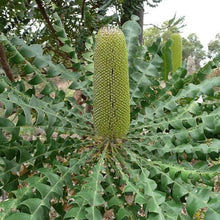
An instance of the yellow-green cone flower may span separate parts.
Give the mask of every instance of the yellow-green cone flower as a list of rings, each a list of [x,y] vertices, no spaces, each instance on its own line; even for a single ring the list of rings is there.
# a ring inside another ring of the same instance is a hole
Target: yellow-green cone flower
[[[178,68],[182,66],[182,40],[181,36],[177,33],[175,33],[171,35],[172,45],[171,44],[172,58],[173,72],[175,73]]]
[[[130,108],[129,85],[128,62],[127,58],[126,43],[125,38],[123,32],[119,28],[115,27],[102,27],[98,32],[96,40],[96,48],[94,56],[94,93],[93,112],[94,124],[97,135],[102,137],[111,139],[118,138],[123,138],[128,131],[130,122]]]

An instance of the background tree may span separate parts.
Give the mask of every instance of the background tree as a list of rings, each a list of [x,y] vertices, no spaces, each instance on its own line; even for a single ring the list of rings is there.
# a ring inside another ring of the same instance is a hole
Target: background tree
[[[162,38],[163,42],[166,42],[170,37],[172,33],[180,33],[182,28],[185,26],[184,21],[185,17],[181,17],[177,19],[175,15],[173,18],[169,20],[164,22],[161,26],[154,26],[149,28],[144,31],[144,44],[149,47],[157,38]],[[198,70],[200,66],[200,62],[204,59],[206,58],[206,53],[203,46],[199,40],[199,39],[195,33],[191,33],[193,34],[189,34],[187,38],[182,37],[183,49],[183,58],[182,56],[183,61],[187,62],[188,57],[191,56],[195,63],[196,70]],[[150,25],[152,24],[147,24]]]
[[[208,47],[208,56],[209,58],[213,58],[218,54],[220,53],[220,33],[218,33],[215,37],[215,39],[209,42]]]
[[[148,47],[152,45],[155,41],[157,39],[161,37],[161,28],[160,28],[156,26],[152,26],[154,27],[150,27],[144,30],[143,35],[144,45],[148,46]]]
[[[147,46],[151,46],[154,41],[158,38],[162,38],[163,41],[165,41],[169,39],[172,33],[180,33],[182,28],[185,26],[184,21],[185,18],[184,17],[176,18],[176,15],[173,15],[175,16],[171,19],[167,21],[164,21],[161,26],[157,26],[153,24],[144,24],[147,26],[152,26],[152,27],[145,29],[144,32],[143,36],[144,38],[144,44]]]
[[[207,56],[203,46],[200,41],[196,34],[194,33],[190,33],[187,38],[183,38],[183,59],[186,60],[187,60],[190,55],[193,59],[195,63],[195,67],[197,71],[200,67],[200,62],[206,58],[206,56]]]
[[[57,36],[53,23],[55,19],[53,14],[57,13],[72,44],[79,53],[85,50],[85,44],[86,38],[96,31],[102,26],[106,24],[116,24],[121,25],[130,19],[132,14],[137,14],[140,18],[139,23],[143,30],[143,13],[144,3],[151,7],[155,7],[162,0],[140,0],[136,1],[126,0],[95,0],[91,1],[85,0],[70,1],[60,0],[50,0],[46,1],[38,0],[29,0],[7,1],[4,0],[0,2],[0,10],[1,14],[0,21],[0,31],[6,34],[15,34],[23,38],[27,43],[44,43],[48,50],[50,50],[56,53],[58,47],[63,45],[62,39]],[[109,15],[109,11],[111,11],[111,15]]]
[[[68,1],[62,0],[58,1],[54,0],[45,1],[39,0],[20,0],[16,1],[1,1],[0,5],[1,17],[1,31],[6,34],[15,34],[18,36],[23,38],[27,43],[44,43],[46,47],[53,44],[53,47],[46,48],[56,53],[58,47],[63,45],[62,38],[58,37],[55,23],[53,22],[57,19],[53,16],[57,13],[64,28],[66,33],[71,41],[70,43],[75,46],[77,51],[83,51],[85,48],[85,39],[92,34],[93,31],[108,23],[118,22],[118,17],[116,13],[108,16],[106,13],[110,6],[105,3],[110,1],[99,1],[101,0],[89,1],[82,0],[74,1]]]
[[[141,28],[141,32],[139,37],[139,41],[142,45],[143,41],[143,30],[144,22],[143,24],[144,16],[144,4],[145,2],[147,6],[151,7],[155,7],[163,0],[135,0],[137,1],[129,0],[122,0],[122,7],[121,20],[121,24],[122,24],[129,20],[133,14],[138,16],[139,17],[139,21],[138,22]]]

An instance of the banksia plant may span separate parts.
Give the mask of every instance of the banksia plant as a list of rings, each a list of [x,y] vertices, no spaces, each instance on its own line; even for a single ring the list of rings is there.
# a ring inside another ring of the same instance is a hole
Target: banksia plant
[[[129,85],[128,62],[127,58],[126,43],[125,38],[123,32],[119,28],[115,27],[102,27],[98,32],[96,42],[96,48],[94,56],[94,104],[93,102],[94,111],[93,116],[95,129],[98,136],[108,139],[123,138],[126,134],[129,128],[130,118],[130,108]]]
[[[88,39],[87,51],[81,55],[82,66],[77,66],[78,71],[76,75],[64,65],[53,63],[54,57],[44,51],[44,45],[35,44],[27,45],[24,40],[17,37],[9,38],[1,32],[0,42],[4,47],[6,56],[4,62],[20,70],[19,80],[11,83],[6,74],[0,74],[0,220],[78,219],[95,220],[111,219],[122,220],[190,220],[220,220],[220,160],[220,93],[213,88],[220,89],[220,77],[205,78],[220,62],[219,55],[192,76],[186,76],[187,70],[182,68],[162,86],[161,77],[162,58],[157,56],[162,53],[167,75],[172,71],[171,48],[171,39],[162,46],[158,40],[151,49],[147,51],[148,58],[146,61],[146,48],[139,45],[140,28],[136,17],[132,15],[132,19],[121,26],[128,46],[129,70],[134,74],[128,79],[128,67],[125,40],[121,31],[117,28],[103,28],[98,32],[95,56],[94,91],[94,123],[97,135],[102,137],[94,136],[91,114],[82,114],[83,109],[68,91],[58,89],[52,77],[68,81],[73,79],[70,89],[83,91],[88,101],[92,98],[93,88],[89,77],[93,63],[89,56],[93,53],[93,42]],[[70,39],[63,36],[64,30],[61,20],[52,19],[58,37],[62,38],[63,45],[62,52],[68,56],[76,50],[70,47]],[[129,127],[129,100],[131,100],[131,121],[129,133],[124,140]],[[14,31],[10,29],[9,36],[14,36]],[[203,103],[196,102],[201,95]],[[57,57],[61,60],[65,61],[65,57]],[[131,85],[129,98],[129,80]],[[5,10],[9,8],[8,3]]]
[[[175,73],[178,68],[182,66],[182,40],[181,36],[177,33],[175,33],[171,35],[172,45],[171,44],[172,58],[173,72]]]

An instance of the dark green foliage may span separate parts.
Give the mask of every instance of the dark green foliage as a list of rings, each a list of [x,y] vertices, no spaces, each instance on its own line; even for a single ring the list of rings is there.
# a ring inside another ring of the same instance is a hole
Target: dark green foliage
[[[47,54],[40,45],[27,45],[18,38],[8,38],[2,34],[0,40],[6,49],[12,66],[20,69],[23,74],[16,82],[12,83],[3,75],[0,79],[0,102],[4,105],[1,109],[0,126],[0,141],[1,189],[9,193],[8,198],[0,203],[0,219],[12,220],[23,219],[39,220],[44,219],[82,219],[97,220],[101,219],[109,213],[117,219],[143,219],[156,220],[193,219],[194,214],[201,208],[205,208],[205,219],[220,220],[220,201],[219,192],[216,192],[216,181],[220,173],[219,157],[220,149],[220,96],[218,88],[220,87],[220,77],[206,80],[206,76],[218,65],[220,60],[219,56],[202,68],[194,75],[186,76],[186,70],[182,68],[163,86],[161,80],[163,59],[158,54],[158,42],[148,50],[144,47],[138,46],[138,24],[133,20],[127,22],[123,27],[127,43],[129,61],[130,81],[131,113],[131,127],[126,140],[110,143],[103,143],[99,140],[94,139],[91,113],[85,113],[83,106],[77,104],[72,96],[57,88],[51,79],[57,77],[72,81],[70,88],[83,90],[87,97],[92,98],[92,81],[91,75],[93,70],[91,37],[87,42],[88,48],[82,59],[77,64],[77,71],[68,70],[61,64],[54,64],[52,56]],[[67,37],[63,35],[63,52],[76,59],[74,51],[70,45]],[[39,127],[43,133],[39,136],[30,132]],[[57,34],[64,33],[63,25],[58,23]],[[196,101],[202,96],[203,102]]]
[[[63,46],[62,39],[64,37],[59,35],[62,33],[57,30],[57,26],[60,22],[56,20],[56,14],[59,15],[61,21],[69,38],[70,43],[74,45],[74,49],[79,52],[79,55],[86,50],[85,40],[91,35],[94,30],[97,31],[101,26],[118,21],[118,16],[115,12],[113,15],[107,15],[106,13],[109,8],[116,3],[116,1],[102,1],[98,0],[92,1],[75,0],[77,1],[55,0],[49,0],[45,1],[41,0],[18,0],[14,1],[0,1],[0,10],[1,14],[0,19],[0,31],[9,36],[16,34],[27,42],[33,44],[44,44],[45,50],[51,53],[57,53],[58,47]],[[58,59],[63,61],[67,56],[61,53],[57,56],[53,57],[54,60]],[[109,2],[109,4],[104,3]]]
[[[138,14],[138,12],[144,8],[144,4],[145,2],[147,6],[151,7],[155,7],[163,0],[138,0],[134,1],[130,0],[120,0],[120,1],[122,4],[122,10],[123,10],[121,14],[122,14],[122,19],[121,17],[122,23],[123,23],[129,20],[132,15],[134,14]]]

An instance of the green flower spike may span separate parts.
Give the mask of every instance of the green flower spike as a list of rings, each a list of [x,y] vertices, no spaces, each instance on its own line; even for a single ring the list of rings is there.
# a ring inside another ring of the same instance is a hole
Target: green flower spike
[[[178,68],[182,66],[182,40],[181,36],[177,33],[175,33],[171,35],[172,45],[171,44],[172,58],[173,72],[175,73]]]
[[[94,125],[98,136],[108,139],[123,138],[128,131],[130,122],[130,108],[129,85],[128,62],[127,58],[126,43],[125,38],[123,32],[119,28],[115,27],[102,27],[98,32],[96,40],[96,48],[94,56],[94,104],[93,102],[94,111],[93,115],[94,121]]]

